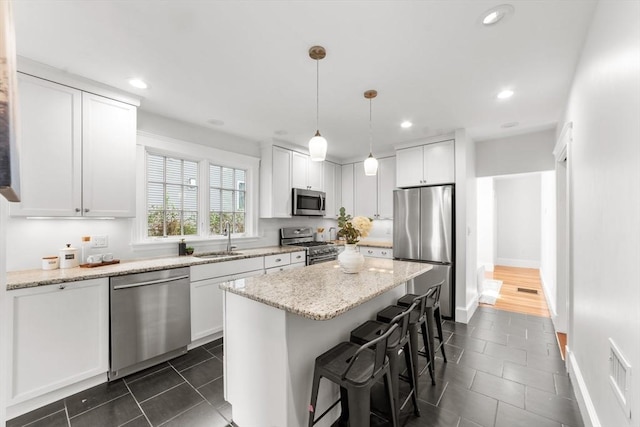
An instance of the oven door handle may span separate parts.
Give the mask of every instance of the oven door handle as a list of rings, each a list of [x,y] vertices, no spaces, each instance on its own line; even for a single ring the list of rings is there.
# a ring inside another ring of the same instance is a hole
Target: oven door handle
[[[309,264],[310,264],[327,261],[332,261],[337,259],[337,255],[338,254],[334,253],[333,254],[316,257],[309,257]]]

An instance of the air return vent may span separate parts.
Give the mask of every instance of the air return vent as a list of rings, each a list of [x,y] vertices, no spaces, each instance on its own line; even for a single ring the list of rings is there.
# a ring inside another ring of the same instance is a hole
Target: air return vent
[[[609,381],[613,391],[624,411],[627,418],[631,418],[630,392],[631,380],[631,366],[626,360],[611,338],[610,337],[609,374]]]

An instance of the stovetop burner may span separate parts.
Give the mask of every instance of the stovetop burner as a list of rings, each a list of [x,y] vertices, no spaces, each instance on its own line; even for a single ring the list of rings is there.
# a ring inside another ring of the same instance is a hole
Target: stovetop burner
[[[284,244],[289,245],[291,245],[305,247],[312,247],[321,246],[332,245],[332,243],[324,242],[309,241],[307,242],[286,243]]]

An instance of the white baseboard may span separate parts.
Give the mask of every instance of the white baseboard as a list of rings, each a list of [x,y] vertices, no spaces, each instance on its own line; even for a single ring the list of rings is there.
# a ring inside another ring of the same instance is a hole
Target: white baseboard
[[[575,356],[568,346],[566,346],[566,357],[567,361],[566,365],[573,385],[577,401],[585,427],[601,427],[597,414],[582,374],[576,360]]]
[[[550,292],[545,282],[542,274],[540,274],[540,279],[548,309],[554,326],[554,331],[562,333],[567,333],[564,327],[558,324],[558,317],[556,308],[555,304],[551,304],[550,297]]]
[[[461,307],[456,307],[455,316],[455,321],[461,323],[467,324],[475,312],[478,306],[478,300],[479,296],[475,295],[474,297],[467,306],[463,308]]]
[[[496,265],[500,265],[512,267],[531,268],[540,268],[540,261],[538,260],[511,259],[506,258],[497,258],[495,264]]]

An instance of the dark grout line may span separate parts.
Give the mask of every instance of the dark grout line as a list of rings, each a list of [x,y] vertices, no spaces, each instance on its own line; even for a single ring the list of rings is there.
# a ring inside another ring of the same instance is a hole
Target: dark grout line
[[[35,423],[60,412],[65,411],[65,415],[66,413],[66,406],[65,409],[61,409],[57,411],[45,415],[40,418],[37,419],[29,422],[29,423],[21,425],[21,427],[27,427],[34,424]],[[68,417],[67,415],[67,420],[69,420]]]
[[[71,418],[76,418],[86,413],[105,405],[129,394],[132,394],[130,392],[123,394],[112,399],[104,402],[96,406],[85,411],[79,413],[71,417],[69,417],[67,412],[67,415],[70,421]],[[65,403],[65,410],[66,408],[66,401]]]
[[[125,381],[125,386],[133,398],[136,404],[142,413],[142,414],[150,425],[152,425],[145,412],[141,406],[140,402],[138,400],[132,392],[129,387],[129,383],[128,385]],[[138,417],[137,417],[133,419],[140,418]],[[133,420],[129,420],[128,422],[132,421]]]

